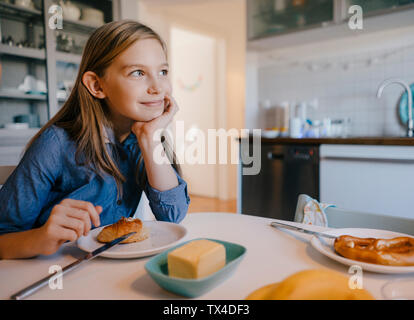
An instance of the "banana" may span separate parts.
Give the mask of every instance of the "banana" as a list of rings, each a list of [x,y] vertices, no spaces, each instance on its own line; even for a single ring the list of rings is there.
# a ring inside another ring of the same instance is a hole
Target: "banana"
[[[322,269],[314,269],[298,272],[288,277],[280,283],[273,283],[260,288],[251,293],[246,299],[249,300],[372,300],[374,299],[370,293],[363,289],[351,289],[348,284],[348,278],[339,273],[330,270]]]

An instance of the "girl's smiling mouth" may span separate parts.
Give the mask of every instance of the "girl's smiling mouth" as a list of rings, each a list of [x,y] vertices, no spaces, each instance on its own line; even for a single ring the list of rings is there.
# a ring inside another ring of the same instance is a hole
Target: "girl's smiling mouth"
[[[155,100],[144,102],[140,102],[140,103],[149,107],[156,107],[164,105],[164,100],[162,99],[160,100]]]

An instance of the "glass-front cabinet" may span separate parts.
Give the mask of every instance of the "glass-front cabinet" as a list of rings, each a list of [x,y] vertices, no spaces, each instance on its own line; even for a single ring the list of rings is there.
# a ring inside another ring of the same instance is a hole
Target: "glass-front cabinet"
[[[414,0],[247,0],[247,36],[249,41],[272,36],[276,36],[298,31],[322,27],[332,24],[338,24],[342,23],[349,17],[348,10],[352,5],[359,5],[363,10],[364,15],[370,16],[383,14],[395,11],[414,8]]]
[[[391,10],[398,10],[411,5],[414,5],[414,0],[345,0],[348,7],[352,5],[360,5],[363,10],[364,14],[368,14],[371,15],[376,14],[387,13]]]
[[[334,15],[333,4],[333,0],[248,0],[247,4],[248,12],[248,35],[249,39],[259,38],[271,35],[280,34],[288,32],[300,30],[306,28],[319,26],[333,21]]]
[[[0,127],[11,130],[36,128],[48,120],[48,108],[46,99],[47,91],[46,78],[47,80],[46,67],[45,32],[42,11],[43,11],[42,2],[33,3],[27,7],[15,4],[10,1],[0,1],[0,34],[1,38],[0,49],[0,66],[1,70],[0,97]]]
[[[91,33],[98,27],[110,21],[114,20],[114,3],[110,0],[79,0],[75,1],[49,0],[44,1],[49,7],[55,4],[61,6],[63,13],[63,20],[62,29],[57,28],[53,30],[48,30],[50,37],[49,47],[48,54],[49,69],[53,70],[55,76],[53,80],[56,85],[55,91],[49,102],[51,109],[51,114],[56,113],[62,106],[68,97],[75,81],[80,63],[83,49]]]
[[[118,19],[119,0],[0,0],[0,146],[7,140],[3,137],[24,135],[31,136],[55,114],[67,99],[77,74],[83,49],[89,36],[96,28],[105,23]],[[61,28],[57,22],[51,27],[51,19],[54,14],[59,14],[63,18]],[[52,9],[57,6],[60,12]]]

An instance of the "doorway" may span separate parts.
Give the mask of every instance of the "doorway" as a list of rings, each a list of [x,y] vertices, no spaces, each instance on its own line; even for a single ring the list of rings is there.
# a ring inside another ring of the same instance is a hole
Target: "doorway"
[[[220,128],[219,117],[219,107],[220,102],[218,86],[221,73],[219,69],[220,57],[219,40],[214,37],[179,27],[172,26],[170,30],[170,47],[171,79],[174,90],[173,95],[177,102],[180,109],[175,118],[175,134],[184,127],[184,140],[176,140],[175,146],[178,157],[183,156],[181,164],[183,175],[192,194],[207,197],[219,197],[219,164],[208,164],[208,129],[216,129]],[[187,155],[192,149],[196,154],[192,154],[191,159],[197,158],[202,161],[189,163]],[[199,148],[192,148],[196,143]],[[205,144],[199,144],[202,140]],[[204,154],[199,154],[200,150]]]

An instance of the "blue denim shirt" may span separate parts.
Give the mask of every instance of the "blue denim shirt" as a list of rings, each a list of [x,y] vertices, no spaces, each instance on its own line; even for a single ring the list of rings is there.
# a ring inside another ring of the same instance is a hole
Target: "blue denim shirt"
[[[177,174],[179,185],[169,190],[159,191],[151,187],[147,181],[145,190],[142,190],[135,180],[135,171],[141,151],[138,146],[136,137],[132,132],[122,144],[118,141],[111,130],[107,130],[108,138],[106,145],[111,155],[110,148],[116,148],[120,159],[114,159],[126,180],[123,184],[123,194],[122,199],[117,199],[117,189],[114,177],[106,173],[103,178],[98,175],[89,167],[77,165],[75,160],[76,144],[64,129],[53,125],[45,130],[25,153],[21,161],[0,190],[0,234],[4,233],[22,231],[42,226],[47,220],[53,207],[66,198],[88,201],[95,205],[101,205],[103,210],[100,216],[101,226],[114,223],[122,217],[129,217],[134,215],[143,191],[146,195],[153,213],[157,220],[167,221],[179,223],[185,216],[190,202],[186,182]]]

